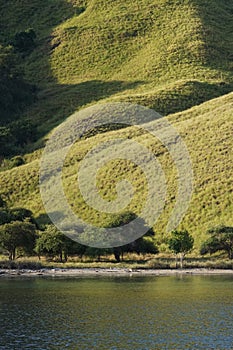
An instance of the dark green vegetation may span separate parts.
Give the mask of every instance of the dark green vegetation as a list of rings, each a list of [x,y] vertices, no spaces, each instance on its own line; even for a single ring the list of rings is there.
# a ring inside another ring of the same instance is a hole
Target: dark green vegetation
[[[32,254],[36,238],[35,233],[35,226],[28,222],[15,221],[1,226],[0,229],[0,240],[2,248],[8,252],[10,261],[16,259],[16,250],[22,248],[25,253]]]
[[[176,231],[176,230],[171,232],[171,236],[168,242],[169,249],[174,252],[176,255],[176,257],[179,253],[180,257],[180,265],[182,269],[183,267],[183,260],[186,254],[190,252],[191,251],[193,247],[194,241],[193,237],[185,230],[186,231]]]
[[[0,192],[10,208],[25,207],[31,210],[39,224],[49,224],[40,197],[38,183],[39,161],[42,148],[51,131],[73,112],[98,102],[127,101],[150,107],[167,116],[185,141],[190,152],[195,177],[194,190],[188,213],[177,229],[181,231],[188,230],[195,239],[194,246],[196,253],[207,238],[208,229],[221,224],[227,227],[233,227],[233,209],[232,114],[233,96],[231,92],[233,84],[233,0],[214,0],[210,3],[205,0],[153,0],[126,1],[82,0],[35,0],[20,2],[13,0],[6,1],[0,0],[1,21],[0,44],[0,158],[2,169],[0,176]],[[76,143],[67,158],[64,170],[64,183],[69,201],[82,218],[98,225],[107,224],[108,218],[85,205],[76,187],[77,165],[88,150],[101,141],[124,136],[141,142],[156,155],[165,172],[168,190],[164,211],[155,227],[155,245],[166,251],[167,245],[166,224],[174,206],[177,192],[176,170],[168,153],[159,142],[152,140],[150,136],[132,127],[91,136]],[[110,200],[115,196],[115,184],[123,177],[131,181],[136,191],[133,201],[126,209],[138,215],[146,197],[146,180],[141,170],[128,162],[114,160],[99,172],[98,182],[103,198]]]
[[[45,256],[50,259],[55,259],[59,258],[59,262],[67,261],[68,257],[77,256],[81,259],[85,255],[93,258],[97,257],[100,262],[101,256],[113,254],[117,262],[123,259],[124,253],[130,253],[145,254],[149,253],[154,254],[159,253],[155,243],[151,238],[155,233],[150,229],[145,236],[140,238],[129,244],[119,247],[111,249],[103,249],[85,246],[73,241],[57,230],[55,226],[51,225],[47,225],[39,227],[33,217],[32,212],[24,208],[19,208],[9,209],[6,205],[5,201],[0,197],[0,247],[3,253],[8,253],[9,260],[15,260],[16,258],[37,255],[40,259],[40,256]],[[119,216],[117,219],[108,225],[114,227],[125,224],[129,220],[136,216],[132,213],[126,213]],[[95,235],[99,235],[103,234],[102,229],[96,229],[96,232],[86,230],[84,233],[88,237],[88,241],[92,243],[91,238],[93,234],[95,243]]]
[[[166,243],[169,249],[176,257],[174,266],[168,254],[166,259],[154,258],[159,251],[154,238],[155,234],[151,229],[142,237],[128,244],[113,248],[98,248],[83,245],[72,240],[57,230],[53,224],[38,226],[33,216],[31,211],[24,208],[19,208],[9,209],[4,201],[0,196],[0,252],[4,255],[0,264],[0,268],[39,268],[43,265],[37,261],[34,263],[31,261],[15,262],[16,259],[37,256],[37,258],[45,257],[46,261],[54,262],[67,263],[68,259],[76,266],[89,259],[99,262],[103,261],[111,266],[113,257],[117,263],[123,262],[126,254],[126,263],[129,267],[133,256],[134,267],[140,266],[144,268],[167,268],[178,267],[177,262],[177,256],[180,255],[180,267],[184,268],[184,256],[192,251],[194,240],[188,231],[172,231]],[[210,267],[231,268],[233,263],[231,263],[233,247],[233,231],[232,227],[224,227],[222,226],[209,231],[213,236],[204,243],[201,249],[201,255],[212,254],[221,251],[227,252],[229,263],[226,259],[222,262],[218,260]],[[108,227],[118,227],[123,225],[135,218],[135,214],[126,212],[110,223]],[[96,242],[96,236],[100,235],[100,239],[104,239],[104,228],[97,228],[94,230],[85,230],[84,233],[87,236],[89,243]],[[187,262],[186,266],[193,267],[207,267],[209,261],[192,259]],[[7,263],[4,259],[6,252],[11,263]],[[135,260],[135,254],[137,254],[137,258]],[[146,225],[144,221],[142,225]],[[45,266],[48,266],[45,261]]]
[[[205,254],[208,253],[212,254],[218,251],[225,251],[228,255],[228,259],[233,259],[233,227],[228,227],[220,226],[211,229],[207,232],[212,236],[205,242],[204,242],[201,248],[201,254]]]
[[[36,238],[36,230],[37,226],[31,211],[24,208],[19,208],[9,209],[7,206],[5,201],[0,197],[0,246],[3,250],[3,252],[7,252],[10,260],[14,260],[16,257],[16,253],[20,256],[29,255],[33,254],[33,250],[35,246]]]

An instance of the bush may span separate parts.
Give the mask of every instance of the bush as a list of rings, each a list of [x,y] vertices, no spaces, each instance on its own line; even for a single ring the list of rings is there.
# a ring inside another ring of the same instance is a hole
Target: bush
[[[31,142],[36,140],[37,134],[37,130],[34,124],[29,120],[19,120],[12,122],[9,126],[11,134],[12,134],[15,141],[16,146],[23,146]]]
[[[200,252],[202,256],[203,255],[208,254],[206,253],[212,254],[218,251],[225,251],[228,255],[228,259],[233,259],[233,227],[227,226],[219,226],[211,229],[208,232],[206,232],[212,236],[209,238],[202,244]]]
[[[22,165],[26,163],[25,162],[22,156],[16,156],[12,158],[10,162],[10,168],[17,167]]]
[[[35,48],[36,44],[35,45],[36,34],[34,30],[30,28],[24,31],[21,31],[15,34],[12,44],[16,51],[23,53],[29,54]]]

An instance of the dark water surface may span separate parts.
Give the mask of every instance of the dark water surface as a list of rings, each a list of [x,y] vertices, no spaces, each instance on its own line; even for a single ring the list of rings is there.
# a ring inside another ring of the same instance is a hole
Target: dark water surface
[[[6,350],[19,349],[76,349],[80,350],[105,349],[139,350],[168,349],[216,349],[220,350],[233,349],[233,276],[204,276],[150,277],[126,277],[66,278],[0,278],[0,349]]]

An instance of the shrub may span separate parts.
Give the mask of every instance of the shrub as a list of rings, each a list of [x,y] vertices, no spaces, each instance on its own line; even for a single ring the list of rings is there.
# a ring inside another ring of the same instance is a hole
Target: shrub
[[[24,163],[25,165],[25,162],[22,156],[16,156],[12,158],[10,164],[10,168],[11,168],[23,165]]]
[[[208,233],[212,236],[206,240],[203,244],[202,244],[200,252],[202,256],[208,253],[212,254],[218,251],[223,251],[227,252],[228,256],[229,259],[233,259],[233,227],[223,226],[219,226],[209,230]]]
[[[12,44],[16,51],[20,52],[21,53],[25,53],[27,54],[31,52],[35,48],[36,44],[35,45],[36,34],[34,30],[30,28],[24,31],[21,31],[16,33],[12,42]]]

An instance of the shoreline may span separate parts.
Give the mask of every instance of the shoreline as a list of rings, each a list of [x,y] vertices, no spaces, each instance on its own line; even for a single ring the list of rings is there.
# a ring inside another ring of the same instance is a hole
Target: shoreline
[[[188,275],[233,275],[233,270],[227,269],[226,270],[222,269],[192,268],[194,269],[140,269],[118,268],[53,268],[43,268],[38,270],[22,269],[0,269],[0,277],[40,277],[38,276],[47,277],[75,277],[102,276],[110,276],[108,277],[117,276],[165,276]]]

